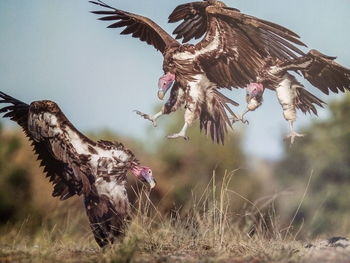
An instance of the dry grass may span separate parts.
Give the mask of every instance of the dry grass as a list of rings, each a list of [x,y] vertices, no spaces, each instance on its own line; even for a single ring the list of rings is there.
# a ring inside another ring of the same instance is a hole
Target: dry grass
[[[300,262],[309,258],[303,242],[296,240],[297,230],[291,229],[291,225],[284,229],[279,226],[278,217],[275,213],[273,204],[276,197],[267,198],[253,202],[246,200],[247,206],[244,210],[244,214],[238,214],[230,208],[233,197],[246,198],[227,188],[233,173],[227,173],[221,182],[216,182],[215,174],[201,196],[193,196],[189,203],[188,208],[181,211],[173,211],[167,215],[161,214],[149,198],[149,193],[144,189],[137,191],[138,199],[134,211],[134,215],[124,239],[111,247],[102,250],[98,248],[93,239],[84,214],[75,215],[71,213],[62,221],[53,225],[42,225],[41,230],[33,233],[27,226],[30,219],[18,227],[9,226],[1,230],[0,243],[0,262],[149,262]]]

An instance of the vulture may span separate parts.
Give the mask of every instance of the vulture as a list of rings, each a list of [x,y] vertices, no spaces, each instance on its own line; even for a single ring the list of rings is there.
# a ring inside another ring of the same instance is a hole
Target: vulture
[[[94,4],[106,9],[99,11],[92,11],[92,13],[102,16],[98,19],[112,23],[107,28],[121,28],[125,27],[121,34],[130,34],[135,38],[145,42],[161,52],[164,58],[163,65],[164,75],[158,80],[158,99],[163,99],[166,93],[170,89],[170,96],[159,112],[152,116],[138,111],[136,113],[149,120],[156,126],[156,121],[160,116],[174,112],[181,107],[185,108],[184,117],[184,125],[179,132],[168,136],[169,139],[181,138],[188,139],[186,132],[189,127],[195,120],[199,119],[200,127],[216,143],[224,143],[225,134],[232,125],[230,116],[235,116],[231,108],[239,104],[221,93],[221,89],[244,88],[250,83],[254,82],[259,71],[265,64],[265,58],[270,57],[282,60],[292,59],[305,54],[297,47],[306,45],[299,40],[299,36],[290,30],[277,24],[244,14],[237,9],[228,7],[222,1],[211,0],[187,3],[177,6],[169,17],[169,23],[181,22],[174,32],[175,38],[170,35],[152,20],[142,16],[114,8],[101,1],[89,1]],[[188,40],[202,38],[197,44],[187,44]],[[183,43],[178,42],[181,38]]]
[[[103,141],[94,142],[78,131],[66,117],[55,102],[46,100],[33,102],[29,105],[0,91],[0,103],[9,105],[1,108],[0,113],[19,124],[31,142],[34,150],[40,160],[46,174],[53,186],[53,196],[65,200],[75,195],[83,195],[86,212],[96,241],[100,247],[113,243],[114,239],[123,234],[124,228],[129,215],[130,207],[126,191],[127,177],[127,172],[131,171],[139,180],[149,183],[152,189],[156,184],[150,168],[141,165],[132,152],[119,142]]]
[[[270,60],[266,60],[266,65],[262,67],[256,78],[256,82],[249,83],[246,88],[246,92],[247,109],[240,119],[244,122],[243,116],[248,112],[257,109],[262,103],[263,95],[265,88],[275,91],[279,102],[283,110],[283,116],[289,122],[290,130],[290,134],[286,137],[290,139],[293,145],[295,138],[305,136],[294,131],[293,124],[296,120],[296,110],[298,109],[305,113],[314,113],[317,117],[317,111],[316,106],[324,107],[324,102],[309,92],[304,87],[291,72],[297,72],[306,79],[315,87],[327,95],[331,92],[336,93],[341,92],[350,91],[350,70],[335,62],[336,57],[327,56],[316,50],[310,50],[306,55],[293,59],[283,61],[275,59]]]

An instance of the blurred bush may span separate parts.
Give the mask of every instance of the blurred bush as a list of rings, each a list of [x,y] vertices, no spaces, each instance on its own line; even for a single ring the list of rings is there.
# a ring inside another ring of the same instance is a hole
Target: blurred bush
[[[257,185],[254,178],[244,169],[245,157],[241,149],[241,135],[230,132],[227,136],[225,146],[213,144],[209,138],[199,133],[199,128],[195,126],[189,130],[190,141],[178,140],[167,140],[163,136],[153,137],[151,130],[148,135],[150,137],[140,142],[131,138],[121,137],[110,131],[104,131],[89,133],[89,137],[96,139],[118,140],[122,142],[135,153],[143,165],[151,166],[157,181],[157,189],[151,193],[152,201],[159,206],[159,210],[165,213],[182,210],[186,213],[186,206],[189,200],[193,196],[201,194],[211,179],[215,170],[217,182],[221,180],[226,170],[230,171],[243,168],[236,172],[231,183],[232,187],[248,198],[255,198],[260,191],[251,186]],[[34,217],[38,226],[42,223],[41,219],[52,220],[53,225],[56,217],[64,217],[71,206],[84,214],[81,200],[77,197],[62,203],[51,197],[52,187],[43,174],[29,143],[21,131],[10,130],[5,132],[0,130],[0,224],[8,222],[15,223],[29,216]],[[182,117],[174,115],[168,118],[168,122],[161,127],[166,127],[165,134],[176,132],[182,125]],[[137,190],[142,185],[135,181],[133,176],[129,176],[131,186],[129,194],[132,203],[137,195]],[[237,198],[237,207],[242,206],[243,201]]]
[[[229,214],[235,217],[243,232],[253,234],[262,221],[271,223],[264,223],[263,228],[271,228],[274,232],[289,226],[302,199],[310,174],[313,174],[306,198],[302,201],[302,205],[293,222],[294,228],[289,230],[296,232],[303,226],[300,233],[316,235],[323,233],[334,236],[338,234],[345,235],[349,233],[350,225],[348,218],[350,204],[348,200],[350,196],[350,123],[348,117],[350,110],[350,96],[330,104],[330,115],[327,119],[315,121],[303,130],[307,137],[297,140],[292,147],[285,145],[285,154],[279,162],[257,160],[244,154],[242,148],[242,133],[236,131],[228,133],[224,146],[213,144],[209,138],[199,132],[199,128],[196,124],[188,130],[190,141],[164,139],[166,135],[179,131],[184,123],[181,113],[162,118],[157,129],[151,128],[140,141],[126,136],[119,136],[110,131],[100,131],[87,134],[93,139],[117,140],[122,142],[134,152],[143,165],[151,166],[158,184],[150,196],[158,211],[164,215],[186,216],[194,202],[199,200],[208,187],[213,187],[212,181],[214,172],[216,183],[220,184],[226,171],[230,172],[236,169],[227,185],[228,192],[232,195]],[[36,229],[44,223],[52,228],[57,224],[67,225],[71,217],[80,218],[80,223],[89,233],[81,197],[75,197],[63,202],[51,197],[52,187],[43,174],[27,140],[19,130],[4,130],[0,129],[0,226],[21,222],[28,217],[33,219],[32,228]],[[136,200],[142,184],[136,182],[133,176],[129,176],[129,195],[132,203]],[[212,193],[220,194],[213,188]]]
[[[301,132],[307,136],[300,139],[291,147],[288,145],[285,146],[286,155],[277,165],[275,172],[275,178],[279,181],[282,186],[287,187],[293,186],[295,192],[299,192],[300,197],[305,189],[308,178],[312,173],[310,185],[307,196],[303,202],[300,212],[296,219],[299,225],[303,224],[305,229],[312,235],[316,236],[322,233],[333,235],[348,233],[350,228],[350,222],[348,219],[350,208],[350,125],[349,117],[350,111],[350,96],[349,94],[340,100],[332,102],[329,106],[330,112],[329,116],[325,119],[315,121]],[[292,201],[289,205],[285,206],[285,212],[289,218],[299,204],[297,203],[300,199]]]
[[[22,220],[30,214],[36,214],[31,203],[32,202],[30,174],[28,172],[28,168],[25,163],[20,164],[16,160],[20,151],[23,146],[20,137],[14,134],[3,135],[1,124],[0,126],[0,200],[0,223],[3,224],[10,220]]]

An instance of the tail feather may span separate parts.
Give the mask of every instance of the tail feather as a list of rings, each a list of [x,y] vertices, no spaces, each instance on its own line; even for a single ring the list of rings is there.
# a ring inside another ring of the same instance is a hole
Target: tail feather
[[[94,237],[96,241],[100,247],[104,247],[109,244],[113,244],[116,239],[124,235],[125,231],[126,224],[127,214],[122,214],[117,212],[110,202],[106,196],[89,195],[84,197],[84,200],[86,211]]]
[[[312,114],[318,115],[316,107],[315,108],[316,105],[322,108],[323,108],[326,103],[309,92],[303,87],[301,86],[296,89],[297,96],[296,99],[296,107],[301,110],[304,114],[309,113],[309,114],[314,113]]]
[[[204,130],[205,134],[208,135],[210,134],[212,141],[218,144],[224,144],[225,135],[228,127],[233,127],[227,114],[228,111],[232,115],[234,115],[233,111],[230,109],[229,104],[237,107],[238,103],[228,98],[215,89],[209,91],[207,95],[208,100],[204,106],[201,111],[200,118],[200,131]]]

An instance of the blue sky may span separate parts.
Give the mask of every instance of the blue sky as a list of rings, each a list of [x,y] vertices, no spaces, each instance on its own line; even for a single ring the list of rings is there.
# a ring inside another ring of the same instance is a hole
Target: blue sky
[[[33,0],[29,1],[17,0],[0,0],[0,90],[27,102],[43,99],[50,99],[56,101],[75,125],[83,131],[108,128],[122,134],[143,137],[151,124],[137,117],[132,111],[138,109],[144,112],[154,112],[156,106],[159,102],[156,96],[158,79],[162,74],[162,56],[151,47],[129,36],[121,36],[118,29],[106,29],[107,24],[96,20],[97,17],[88,11],[97,9],[85,0]],[[296,0],[292,1],[282,0],[233,0],[224,2],[244,12],[286,26],[299,34],[302,40],[311,48],[315,48],[326,54],[338,56],[338,62],[350,68],[350,54],[349,50],[350,36],[350,2],[346,0],[331,1],[327,0]],[[246,152],[265,158],[276,158],[282,153],[281,136],[287,132],[287,124],[283,118],[281,108],[273,93],[267,92],[265,96],[264,105],[257,111],[248,115],[250,125],[246,127],[238,125],[237,129],[244,129],[245,139],[244,143]],[[168,1],[162,0],[133,1],[123,0],[105,0],[111,5],[124,10],[144,15],[152,19],[170,32],[176,27],[172,24],[167,25],[167,17],[177,5],[186,2],[177,0]],[[241,107],[237,108],[237,112],[242,111],[244,106],[244,91],[228,93],[235,100],[241,103]],[[297,128],[309,123],[314,117],[299,115]],[[315,89],[307,85],[314,94],[321,95]],[[158,129],[163,130],[165,124],[160,121]],[[326,111],[320,110],[321,117],[327,115]],[[340,94],[331,98],[340,98]],[[320,95],[327,101],[327,97]]]

